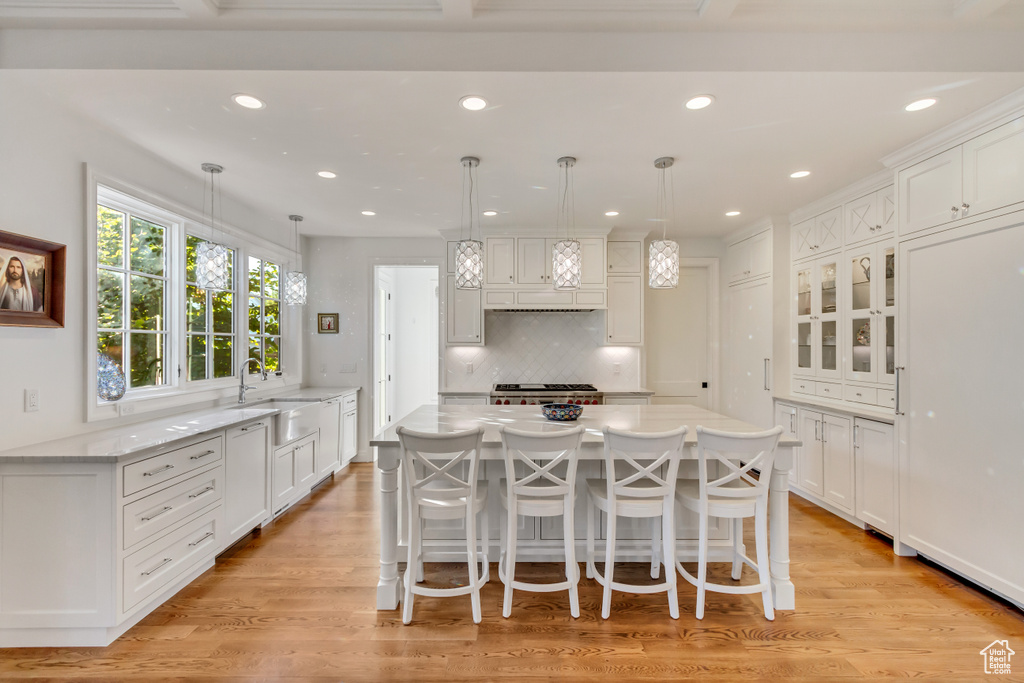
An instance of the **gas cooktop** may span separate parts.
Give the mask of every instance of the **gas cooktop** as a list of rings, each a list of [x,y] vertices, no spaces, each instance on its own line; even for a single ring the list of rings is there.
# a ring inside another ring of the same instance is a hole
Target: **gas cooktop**
[[[494,384],[493,392],[512,392],[535,391],[568,392],[596,392],[597,388],[590,384],[554,384],[527,383],[523,384]]]

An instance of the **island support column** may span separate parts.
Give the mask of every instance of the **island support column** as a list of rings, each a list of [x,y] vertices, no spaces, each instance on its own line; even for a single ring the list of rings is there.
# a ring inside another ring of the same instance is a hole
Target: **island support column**
[[[399,488],[398,465],[399,455],[397,447],[378,447],[377,465],[380,470],[380,498],[381,502],[380,519],[381,528],[380,539],[380,574],[377,591],[377,610],[393,610],[398,607],[401,588],[398,576],[398,502]]]
[[[777,452],[775,462],[771,473],[769,503],[770,572],[773,592],[774,608],[781,610],[795,610],[795,589],[789,575],[789,473],[793,460],[793,448],[779,446]]]

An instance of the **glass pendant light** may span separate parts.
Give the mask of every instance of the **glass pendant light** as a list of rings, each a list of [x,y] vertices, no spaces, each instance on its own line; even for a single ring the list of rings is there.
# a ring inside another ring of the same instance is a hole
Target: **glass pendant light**
[[[657,220],[662,221],[663,231],[662,239],[652,241],[649,248],[649,287],[653,289],[670,289],[678,286],[679,276],[679,247],[677,242],[666,239],[668,219],[665,214],[669,213],[674,219],[674,183],[671,198],[671,205],[666,212],[666,206],[669,202],[669,194],[666,190],[666,169],[672,167],[675,158],[669,157],[662,157],[655,160],[654,165],[660,172],[660,183],[658,191],[657,212]]]
[[[306,303],[307,291],[307,279],[305,274],[299,271],[291,271],[285,273],[283,288],[283,295],[285,303],[289,305],[303,305]],[[295,251],[298,252],[298,232],[297,223],[303,220],[303,215],[289,215],[289,220],[293,221],[295,240]]]
[[[555,242],[552,253],[552,273],[554,290],[577,290],[581,287],[582,261],[582,252],[580,243],[575,237],[574,192],[572,169],[576,163],[576,158],[567,156],[559,158],[557,163],[562,170],[559,180],[559,208],[556,223],[556,236],[564,223],[566,238]]]
[[[229,249],[223,245],[207,240],[199,242],[196,248],[195,279],[197,288],[208,290],[225,290],[230,289],[230,279],[228,259],[229,255]],[[223,170],[222,166],[210,163],[205,163],[201,165],[203,171],[210,174],[210,230],[215,230],[216,217],[215,190],[215,179]],[[204,215],[205,213],[205,187],[204,189]]]
[[[469,238],[460,239],[457,243],[455,254],[456,276],[456,289],[480,289],[482,286],[484,263],[482,240],[474,239],[473,229],[474,219],[478,210],[478,200],[474,202],[474,192],[478,192],[474,178],[474,173],[480,162],[479,157],[465,156],[460,160],[463,167],[463,193],[461,207],[462,216],[460,222],[464,234],[465,232],[465,211],[468,200],[469,214]],[[479,232],[479,222],[476,218],[478,234]]]

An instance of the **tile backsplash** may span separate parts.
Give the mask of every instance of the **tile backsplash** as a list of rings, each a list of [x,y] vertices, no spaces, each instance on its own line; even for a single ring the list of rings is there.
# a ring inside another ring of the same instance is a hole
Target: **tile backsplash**
[[[507,312],[485,311],[485,346],[451,346],[446,349],[444,386],[447,391],[487,391],[496,383],[591,383],[601,390],[629,391],[640,388],[640,347],[605,346],[605,312]],[[466,373],[470,363],[473,369],[472,373]]]

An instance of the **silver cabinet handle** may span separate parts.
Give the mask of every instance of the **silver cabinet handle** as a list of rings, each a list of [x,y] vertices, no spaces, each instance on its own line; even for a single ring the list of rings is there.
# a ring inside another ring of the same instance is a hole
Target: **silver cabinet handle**
[[[258,428],[265,426],[265,423],[260,422],[255,424],[241,428],[240,431],[245,432]]]
[[[956,218],[956,216],[959,211],[959,207],[958,207],[954,205],[954,206],[951,207],[951,218]]]
[[[152,574],[158,570],[165,565],[173,561],[173,558],[165,558],[162,562],[152,569],[148,571],[141,572],[141,576],[148,576]]]
[[[198,545],[208,538],[215,535],[212,531],[207,533],[195,541],[188,544],[190,548]]]
[[[174,469],[174,465],[170,464],[152,471],[143,473],[143,476],[153,476],[159,473],[172,469]]]
[[[827,443],[826,435],[827,429],[827,424],[823,419],[822,423],[821,434],[821,441],[823,444]]]
[[[821,424],[821,420],[815,420],[815,440],[817,441],[821,440],[821,439],[819,435],[819,428]]]
[[[859,448],[857,436],[858,436],[858,431],[859,425],[854,425],[853,436],[853,445],[854,449]]]
[[[147,522],[152,520],[169,512],[173,510],[173,507],[165,506],[161,511],[148,517],[144,517],[140,518],[140,521]]]
[[[216,490],[214,486],[209,486],[204,489],[188,496],[191,500],[192,499],[196,498],[208,492]]]
[[[764,391],[770,391],[768,375],[769,375],[769,365],[770,359],[765,357],[764,362]]]
[[[906,368],[898,365],[895,369],[895,415],[901,415],[905,414],[900,409],[900,382],[901,372]]]
[[[964,210],[965,214],[970,207],[971,206],[967,203],[963,203],[962,206],[963,212]]]
[[[208,456],[217,453],[213,450],[209,450],[201,454],[195,455],[190,457],[190,460],[198,460]]]
[[[794,413],[791,412],[789,416],[790,418],[790,433],[794,433],[795,432],[794,423]]]

